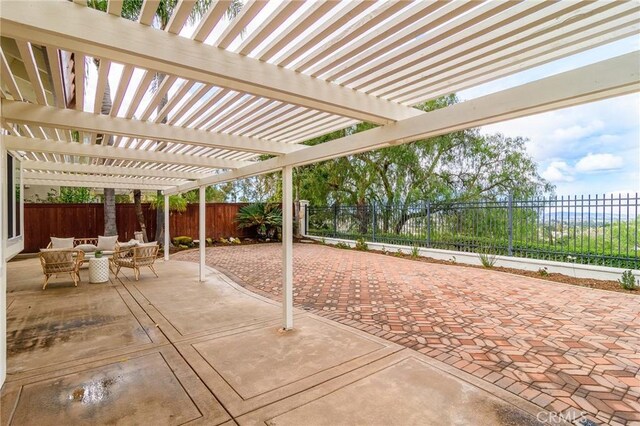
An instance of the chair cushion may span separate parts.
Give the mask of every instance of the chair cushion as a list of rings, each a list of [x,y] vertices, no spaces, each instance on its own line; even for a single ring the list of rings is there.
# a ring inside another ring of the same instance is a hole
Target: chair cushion
[[[50,237],[51,241],[51,248],[56,249],[73,249],[74,247],[74,239],[73,237],[69,238]]]
[[[154,242],[144,243],[139,243],[138,242],[137,247],[150,247],[158,245],[158,244],[155,240]]]
[[[117,242],[118,237],[117,235],[115,236],[99,236],[98,239],[97,249],[102,251],[106,250],[111,251],[115,251],[115,247]]]
[[[95,252],[97,250],[97,246],[93,244],[81,244],[75,247],[75,248],[84,252],[87,253]]]
[[[127,242],[121,243],[119,243],[120,250],[121,249],[126,249],[130,248],[135,247],[139,244],[140,244],[137,240],[133,239],[132,239]]]

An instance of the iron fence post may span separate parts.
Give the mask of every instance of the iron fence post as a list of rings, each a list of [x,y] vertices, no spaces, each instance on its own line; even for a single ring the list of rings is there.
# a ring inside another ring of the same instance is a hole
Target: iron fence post
[[[334,229],[334,233],[333,237],[336,238],[337,238],[337,222],[338,210],[338,206],[336,202],[334,205],[334,216],[333,221]]]
[[[513,257],[513,194],[510,193],[508,197],[508,255]]]
[[[426,203],[427,223],[427,238],[426,245],[428,248],[431,247],[431,216],[430,203],[428,200]]]

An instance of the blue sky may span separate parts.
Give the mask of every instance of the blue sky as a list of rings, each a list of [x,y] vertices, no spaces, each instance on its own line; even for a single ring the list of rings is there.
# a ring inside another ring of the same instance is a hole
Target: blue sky
[[[577,195],[640,192],[640,93],[629,95],[491,125],[481,128],[486,133],[502,133],[508,136],[521,136],[529,139],[526,149],[539,165],[540,174],[556,186],[556,195]],[[640,36],[625,39],[560,60],[527,71],[458,93],[460,100],[467,100],[623,54],[640,50]]]

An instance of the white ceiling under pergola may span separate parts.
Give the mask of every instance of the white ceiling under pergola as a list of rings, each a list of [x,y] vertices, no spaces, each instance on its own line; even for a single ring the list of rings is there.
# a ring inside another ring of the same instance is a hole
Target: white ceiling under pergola
[[[639,57],[637,52],[425,114],[412,106],[636,34],[640,31],[640,4],[635,1],[559,2],[519,1],[247,1],[233,21],[223,18],[230,1],[215,1],[199,23],[185,25],[194,2],[179,1],[165,31],[153,28],[152,21],[159,2],[145,0],[138,23],[119,17],[123,2],[111,0],[107,13],[91,9],[81,2],[57,0],[36,2],[4,1],[0,12],[2,124],[6,148],[24,155],[25,183],[73,186],[107,186],[165,190],[171,193],[358,152],[455,130],[639,91]],[[311,148],[300,142],[362,121],[377,123],[381,127]],[[111,76],[119,83],[110,89],[114,105],[108,115],[100,115],[100,102]],[[96,80],[86,80],[86,68],[95,66],[87,59],[95,57],[101,59]],[[114,146],[100,146],[97,134],[113,135]],[[71,129],[84,134],[81,143],[71,141]],[[158,72],[164,76],[156,88],[152,83]],[[95,101],[89,106],[84,97],[95,92]],[[168,102],[162,109],[158,107],[166,94]]]

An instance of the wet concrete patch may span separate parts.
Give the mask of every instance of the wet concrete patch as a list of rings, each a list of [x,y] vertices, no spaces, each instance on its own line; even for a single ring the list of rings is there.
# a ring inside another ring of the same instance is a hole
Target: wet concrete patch
[[[195,405],[161,355],[156,353],[82,372],[29,384],[23,387],[13,416],[11,420],[12,424],[28,424],[49,425],[72,424],[181,424],[201,417],[201,413]]]
[[[60,292],[50,291],[22,295],[13,302],[7,318],[8,374],[14,374],[44,367],[48,365],[83,359],[106,352],[137,345],[150,344],[152,340],[115,287],[105,286]]]

